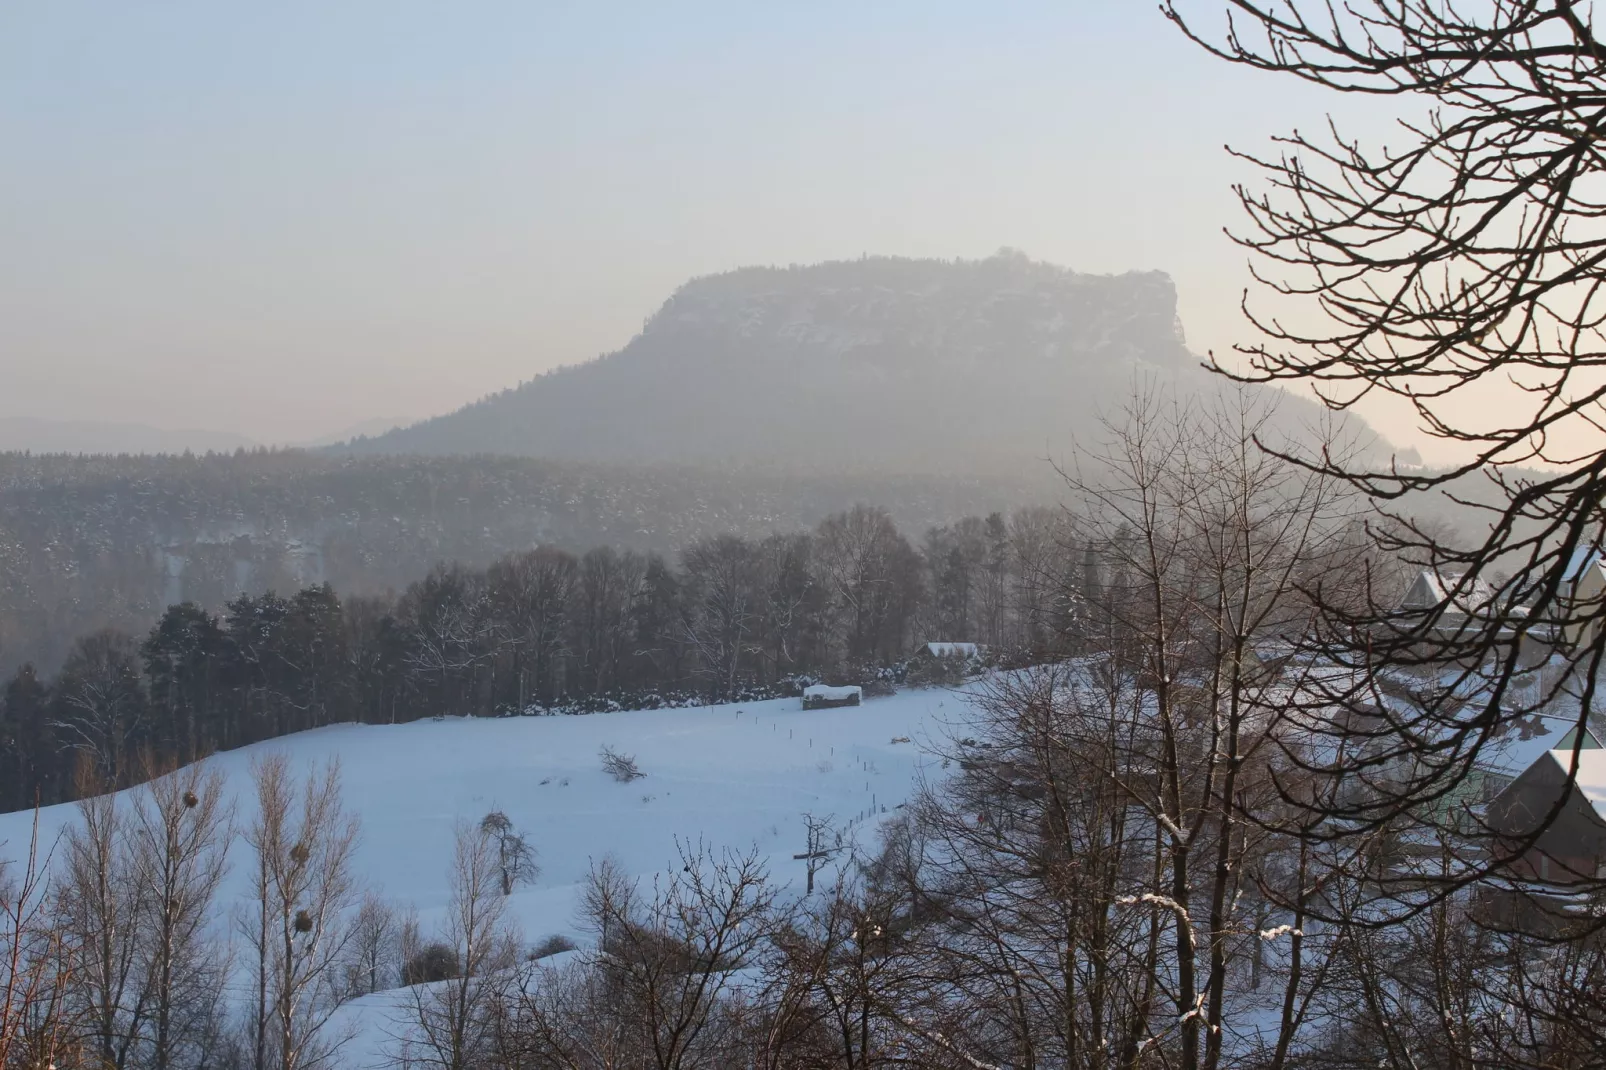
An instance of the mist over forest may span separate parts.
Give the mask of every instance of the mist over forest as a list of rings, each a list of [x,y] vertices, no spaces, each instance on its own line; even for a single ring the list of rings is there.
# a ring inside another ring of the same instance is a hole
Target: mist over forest
[[[1010,5],[579,5],[297,4],[247,9],[177,0],[165,5],[36,5],[7,14],[0,40],[0,188],[0,1070],[1598,1070],[1606,1061],[1606,243],[1599,226],[1606,50],[1587,4],[1230,0]]]

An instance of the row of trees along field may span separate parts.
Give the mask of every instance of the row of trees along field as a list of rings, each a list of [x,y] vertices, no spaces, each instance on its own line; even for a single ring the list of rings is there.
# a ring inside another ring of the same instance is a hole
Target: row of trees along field
[[[0,1001],[0,1066],[310,1070],[339,1064],[341,1000],[398,986],[380,1041],[391,1064],[446,1068],[856,1068],[916,1066],[945,1070],[1052,1067],[1098,1070],[1579,1068],[1599,1065],[1606,945],[1571,931],[1536,940],[1481,913],[1478,896],[1520,847],[1486,834],[1456,806],[1398,808],[1397,779],[1355,776],[1344,755],[1373,739],[1321,685],[1333,676],[1327,654],[1258,660],[1269,636],[1310,638],[1325,607],[1365,604],[1382,562],[1348,524],[1358,501],[1342,483],[1255,451],[1253,413],[1198,413],[1141,399],[1097,463],[1098,482],[1071,481],[1084,505],[1080,536],[1102,547],[1095,613],[1056,618],[1077,657],[995,674],[933,741],[947,767],[858,846],[847,840],[813,894],[786,895],[759,853],[694,844],[657,880],[636,880],[604,857],[595,863],[578,905],[595,946],[551,963],[561,944],[518,931],[505,904],[535,849],[498,813],[459,826],[448,906],[425,932],[405,904],[363,899],[350,854],[357,820],[344,809],[332,769],[299,780],[270,755],[256,761],[241,851],[252,880],[237,927],[235,984],[221,987],[217,884],[231,832],[225,786],[200,763],[138,788],[120,804],[90,783],[61,866],[21,866],[24,892],[5,900],[27,1001]],[[855,603],[840,602],[835,641],[873,653],[884,633],[853,627]],[[829,818],[806,814],[813,843],[835,843]],[[677,574],[688,587],[701,565],[688,558]]]
[[[130,784],[141,753],[183,763],[207,753],[336,722],[388,723],[436,715],[492,716],[552,709],[583,710],[730,698],[788,687],[800,677],[863,680],[895,672],[917,642],[974,641],[1013,660],[1062,649],[1083,621],[1089,590],[1098,588],[1099,555],[1062,509],[1032,508],[931,529],[917,548],[880,509],[861,506],[825,519],[815,530],[750,539],[730,534],[698,539],[673,558],[603,547],[578,555],[545,547],[505,557],[482,569],[440,564],[396,597],[341,597],[328,586],[236,598],[220,616],[187,602],[171,606],[142,639],[107,629],[80,638],[53,679],[25,665],[5,684],[0,717],[0,809],[69,798],[76,757],[86,755],[107,784]]]

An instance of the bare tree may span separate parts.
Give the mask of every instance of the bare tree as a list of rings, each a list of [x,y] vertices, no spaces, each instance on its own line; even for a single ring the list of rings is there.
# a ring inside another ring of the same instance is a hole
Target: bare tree
[[[70,998],[78,963],[78,945],[67,929],[52,917],[52,892],[49,881],[50,851],[41,844],[36,809],[25,854],[19,861],[0,856],[0,1068],[51,1067],[74,1051],[83,1024]]]
[[[55,713],[51,723],[70,747],[91,759],[100,776],[115,789],[124,786],[137,742],[145,726],[147,708],[137,649],[128,635],[104,629],[78,640],[64,665],[57,686]]]
[[[1390,398],[1458,456],[1442,471],[1299,453],[1300,460],[1385,502],[1393,517],[1371,531],[1377,545],[1423,566],[1439,593],[1427,604],[1402,608],[1376,596],[1356,601],[1321,592],[1320,656],[1344,668],[1317,699],[1331,714],[1311,717],[1332,779],[1355,789],[1312,801],[1308,838],[1355,870],[1370,868],[1390,907],[1340,919],[1319,898],[1312,908],[1337,923],[1393,930],[1352,939],[1355,975],[1383,979],[1359,991],[1421,993],[1420,980],[1387,962],[1396,947],[1412,947],[1441,972],[1455,963],[1431,936],[1437,917],[1458,917],[1457,929],[1491,921],[1466,910],[1469,900],[1521,876],[1520,859],[1561,816],[1575,770],[1554,805],[1540,805],[1525,835],[1489,836],[1476,797],[1491,755],[1541,715],[1573,719],[1579,743],[1599,706],[1606,600],[1586,580],[1606,547],[1606,452],[1601,445],[1606,360],[1599,99],[1606,86],[1606,56],[1595,10],[1583,3],[1492,0],[1479,4],[1236,0],[1206,5],[1170,0],[1162,8],[1188,36],[1222,59],[1335,92],[1397,99],[1408,114],[1380,145],[1326,124],[1279,138],[1273,151],[1243,155],[1260,179],[1238,191],[1248,220],[1239,240],[1255,257],[1258,296],[1245,304],[1260,340],[1241,349],[1248,365],[1225,372],[1250,381],[1303,381],[1339,410],[1367,396]],[[1559,963],[1585,956],[1599,939],[1600,921],[1533,946],[1518,924],[1499,953],[1511,970],[1474,970],[1473,981],[1486,980],[1477,1059],[1511,1065],[1568,1065],[1606,1037]],[[1351,1034],[1379,1040],[1397,1065],[1414,1058],[1410,1017],[1383,1002]],[[1483,513],[1464,535],[1413,518],[1418,502],[1443,495]],[[1410,856],[1442,842],[1454,864],[1432,867]],[[1603,874],[1581,873],[1569,895],[1601,895]],[[1468,1046],[1438,1038],[1445,1050],[1470,1058]],[[1465,1032],[1470,1018],[1435,1007]],[[1530,1027],[1525,1037],[1507,1028],[1513,1016]],[[1200,7],[1228,10],[1223,24]]]
[[[482,664],[488,660],[496,638],[490,620],[486,579],[461,566],[440,565],[410,589],[398,610],[410,629],[406,660],[423,682],[436,690],[436,697],[449,711],[474,712],[475,687]]]
[[[297,784],[283,755],[268,755],[252,763],[258,812],[245,837],[254,854],[255,902],[244,926],[256,957],[254,1056],[257,1067],[299,1070],[327,1065],[343,1039],[329,1034],[326,1028],[338,1002],[336,967],[345,955],[354,930],[346,914],[359,893],[352,862],[360,824],[341,802],[339,766],[332,762]]]
[[[869,661],[901,654],[907,641],[905,631],[912,616],[919,583],[917,556],[884,510],[859,505],[845,513],[829,517],[818,526],[814,563],[823,584],[830,593],[834,609],[842,622],[846,655],[851,661]]]
[[[79,767],[78,822],[69,828],[64,843],[62,878],[55,907],[61,924],[72,934],[79,951],[79,968],[71,996],[86,1025],[85,1040],[102,1066],[121,1069],[136,1057],[150,1008],[145,976],[143,935],[151,922],[147,884],[139,879],[129,834],[127,809],[108,789],[91,760],[83,759]]]
[[[564,654],[568,608],[577,579],[577,563],[570,554],[551,548],[538,548],[493,565],[486,578],[499,612],[498,616],[514,655],[518,709],[523,709],[532,701],[556,699],[557,661]]]
[[[1347,569],[1350,544],[1341,537],[1354,506],[1345,486],[1257,450],[1254,440],[1269,424],[1268,404],[1243,394],[1197,408],[1140,390],[1099,451],[1084,452],[1066,473],[1080,519],[1078,535],[1097,550],[1101,579],[1086,590],[1090,623],[1078,640],[1081,658],[993,678],[970,715],[955,722],[946,757],[958,775],[931,786],[867,873],[868,890],[881,907],[887,951],[919,960],[918,968],[880,973],[894,988],[872,994],[879,1013],[932,1058],[967,1064],[1217,1068],[1245,1043],[1236,1033],[1273,1003],[1233,985],[1271,916],[1285,917],[1289,904],[1265,897],[1284,886],[1270,877],[1297,865],[1299,839],[1283,830],[1286,808],[1272,769],[1285,758],[1282,709],[1302,670],[1278,666],[1281,650],[1308,630],[1316,614],[1304,586]],[[1309,995],[1310,973],[1294,984],[1295,1006]]]
[[[805,851],[792,857],[805,862],[806,878],[805,895],[812,895],[815,889],[815,879],[818,872],[836,855],[843,849],[841,834],[833,831],[833,818],[829,816],[822,817],[811,813],[804,813],[806,836]]]
[[[221,994],[230,958],[211,932],[215,899],[227,869],[227,853],[232,834],[232,807],[223,798],[224,780],[221,772],[198,763],[162,775],[150,769],[147,782],[135,795],[127,831],[132,843],[132,895],[146,907],[143,1002],[149,1019],[148,1064],[155,1070],[206,1065],[218,1033]]]
[[[705,848],[682,847],[682,869],[644,895],[640,886],[606,863],[595,869],[584,897],[584,916],[601,941],[602,969],[626,1028],[638,1030],[645,1064],[661,1070],[679,1070],[713,1061],[732,1042],[722,1000],[732,985],[731,971],[751,959],[764,939],[775,896],[757,853],[716,855]]]
[[[650,1058],[640,1030],[626,1020],[614,983],[594,961],[574,960],[555,967],[539,964],[517,973],[513,983],[505,987],[493,1010],[491,1038],[496,1060],[506,1066],[547,1066],[569,1070],[621,1070],[648,1065]]]
[[[452,894],[441,939],[456,955],[456,975],[433,985],[414,985],[409,1036],[404,1046],[407,1061],[450,1070],[460,1070],[482,1064],[490,1044],[493,1008],[497,998],[496,974],[509,970],[516,962],[516,941],[505,919],[504,874],[500,836],[482,826],[460,825],[456,831],[452,869]]]
[[[743,677],[747,655],[753,652],[763,605],[761,561],[756,547],[736,535],[722,535],[697,541],[682,552],[682,566],[685,577],[685,597],[682,604],[682,634],[687,645],[698,654],[699,673],[711,682],[710,693],[714,699],[727,699],[735,695]]]
[[[504,896],[511,895],[516,886],[535,880],[539,873],[534,849],[529,843],[526,836],[515,828],[510,818],[501,810],[489,812],[479,823],[479,833],[490,838],[496,847],[500,887]]]
[[[1402,614],[1390,601],[1322,595],[1324,656],[1356,669],[1350,691],[1323,697],[1335,709],[1372,711],[1371,746],[1347,748],[1346,775],[1374,788],[1347,820],[1355,835],[1367,835],[1471,784],[1487,751],[1541,709],[1569,708],[1587,726],[1606,643],[1606,600],[1575,597],[1575,580],[1606,543],[1606,452],[1600,448],[1603,338],[1598,132],[1594,101],[1606,84],[1606,62],[1592,14],[1577,4],[1498,0],[1475,5],[1407,4],[1368,0],[1340,7],[1310,0],[1227,0],[1228,22],[1218,24],[1195,3],[1167,0],[1162,9],[1189,37],[1226,61],[1296,78],[1333,92],[1393,97],[1426,113],[1400,123],[1388,146],[1369,145],[1338,130],[1278,137],[1276,154],[1246,155],[1261,181],[1238,191],[1249,222],[1239,241],[1254,254],[1262,304],[1245,304],[1262,341],[1242,348],[1249,366],[1224,373],[1252,381],[1302,380],[1339,410],[1370,394],[1392,397],[1464,458],[1446,469],[1401,468],[1364,456],[1314,456],[1282,446],[1281,451],[1388,504],[1395,515],[1372,532],[1381,549],[1417,560],[1445,584],[1437,604]],[[1414,503],[1440,492],[1485,513],[1477,536],[1459,539],[1411,518]],[[1408,704],[1376,702],[1375,689],[1405,669],[1440,678]],[[1480,863],[1460,869],[1441,894],[1450,895],[1512,860],[1504,845],[1485,840]],[[1565,664],[1528,688],[1538,646]]]
[[[759,625],[759,651],[772,680],[796,671],[799,665],[817,661],[821,640],[820,633],[826,592],[817,579],[813,562],[815,542],[809,533],[777,534],[768,537],[758,544],[762,604]]]
[[[353,932],[344,971],[345,998],[353,998],[389,988],[398,975],[396,965],[401,958],[399,925],[394,911],[382,898],[370,891],[364,895],[352,924]]]
[[[901,897],[844,875],[821,895],[800,910],[775,919],[764,966],[766,980],[760,1029],[754,1043],[758,1063],[765,1066],[822,1065],[864,1069],[905,1064],[925,1046],[913,1013],[933,986],[923,983],[921,974],[928,965],[902,937],[904,922]]]
[[[580,560],[573,590],[574,610],[571,620],[575,635],[572,650],[593,692],[602,693],[620,684],[629,656],[633,652],[632,611],[641,595],[647,567],[646,559],[637,553],[604,547],[588,551]]]

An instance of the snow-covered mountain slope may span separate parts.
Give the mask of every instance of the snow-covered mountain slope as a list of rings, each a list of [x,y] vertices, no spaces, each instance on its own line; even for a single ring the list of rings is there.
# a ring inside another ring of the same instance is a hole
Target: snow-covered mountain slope
[[[415,907],[426,932],[447,906],[454,825],[477,822],[492,809],[504,811],[537,849],[540,877],[511,897],[511,913],[530,944],[555,932],[586,939],[576,928],[578,898],[592,863],[610,855],[629,873],[647,878],[679,867],[676,839],[713,848],[760,849],[776,879],[802,884],[805,864],[791,857],[805,848],[804,813],[833,817],[868,844],[883,810],[892,814],[926,772],[941,775],[924,743],[942,737],[944,725],[964,715],[965,698],[943,690],[913,690],[853,707],[805,712],[799,699],[572,717],[426,721],[394,726],[339,726],[290,736],[211,758],[224,773],[242,829],[252,818],[250,762],[258,754],[281,752],[303,770],[332,757],[340,761],[345,802],[362,820],[356,867],[366,883],[397,908]],[[249,870],[244,842],[236,838],[218,912],[224,917],[247,895]],[[26,850],[33,814],[0,814],[0,857],[15,858]],[[604,745],[634,755],[645,778],[620,784],[603,772],[598,753]],[[40,830],[47,849],[78,818],[74,805],[41,810]],[[363,999],[342,1013],[371,1041],[375,1026],[361,1016],[382,1013],[395,1001],[381,996]]]

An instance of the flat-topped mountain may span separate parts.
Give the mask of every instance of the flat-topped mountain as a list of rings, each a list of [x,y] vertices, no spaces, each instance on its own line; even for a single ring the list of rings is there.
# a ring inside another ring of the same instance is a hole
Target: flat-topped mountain
[[[908,472],[997,470],[1064,453],[1074,434],[1087,435],[1100,407],[1115,408],[1138,380],[1208,380],[1184,345],[1173,283],[1163,272],[1084,275],[1008,252],[978,262],[876,258],[789,268],[747,268],[695,280],[678,290],[623,349],[583,364],[557,370],[443,416],[349,445],[360,452],[507,453],[591,461],[778,464],[802,468],[851,466]]]

